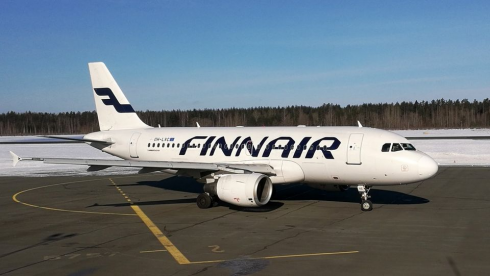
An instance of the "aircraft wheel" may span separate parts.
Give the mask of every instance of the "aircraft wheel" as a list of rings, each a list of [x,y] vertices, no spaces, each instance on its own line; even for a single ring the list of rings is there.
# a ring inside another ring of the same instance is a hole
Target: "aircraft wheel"
[[[213,200],[211,196],[207,193],[201,193],[197,198],[197,206],[202,209],[206,209],[211,207],[213,204]]]
[[[371,201],[369,200],[363,200],[361,203],[361,210],[364,211],[371,211],[373,209],[373,205]]]

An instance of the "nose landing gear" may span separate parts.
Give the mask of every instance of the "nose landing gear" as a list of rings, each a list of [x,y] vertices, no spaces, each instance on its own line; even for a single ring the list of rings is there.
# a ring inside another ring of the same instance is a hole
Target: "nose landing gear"
[[[361,210],[364,211],[370,211],[373,209],[373,205],[371,201],[368,199],[372,196],[369,196],[368,194],[371,188],[371,186],[362,185],[358,185],[357,187],[358,191],[361,196]]]

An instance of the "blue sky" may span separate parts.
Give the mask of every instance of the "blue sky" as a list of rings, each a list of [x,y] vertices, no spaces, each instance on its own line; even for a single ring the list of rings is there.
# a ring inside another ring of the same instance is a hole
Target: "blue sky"
[[[90,61],[104,61],[136,110],[160,110],[302,105],[318,106],[324,103],[355,104],[440,99],[481,99],[490,98],[490,1],[196,1],[47,1],[1,0],[0,8],[0,112],[19,111],[53,112],[94,110],[94,105],[87,65]]]

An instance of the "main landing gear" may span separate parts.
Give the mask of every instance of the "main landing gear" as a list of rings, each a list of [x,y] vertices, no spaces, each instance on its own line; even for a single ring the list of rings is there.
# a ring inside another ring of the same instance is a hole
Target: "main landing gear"
[[[197,206],[201,209],[207,209],[211,207],[214,207],[218,205],[218,198],[216,197],[211,196],[209,193],[205,192],[206,193],[201,193],[197,198]]]
[[[373,205],[371,201],[368,199],[372,196],[369,196],[368,194],[371,188],[371,186],[362,185],[358,185],[357,187],[358,191],[361,196],[361,210],[364,211],[370,211],[373,209]]]

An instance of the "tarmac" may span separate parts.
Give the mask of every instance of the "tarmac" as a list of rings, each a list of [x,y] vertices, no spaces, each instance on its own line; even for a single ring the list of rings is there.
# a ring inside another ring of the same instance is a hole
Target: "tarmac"
[[[196,206],[195,200],[203,186],[191,179],[160,174],[86,177],[0,177],[0,275],[286,275],[490,275],[490,201],[486,196],[490,194],[490,168],[444,168],[433,178],[422,183],[376,188],[370,190],[375,210],[363,213],[360,208],[360,198],[355,188],[344,192],[325,192],[297,184],[277,186],[272,203],[258,209],[240,208],[225,204],[203,210]]]

